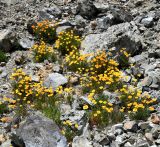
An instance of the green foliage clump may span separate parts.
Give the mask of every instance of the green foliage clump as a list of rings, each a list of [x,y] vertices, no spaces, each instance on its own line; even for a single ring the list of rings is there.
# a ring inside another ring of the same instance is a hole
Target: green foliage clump
[[[73,30],[69,31],[64,32],[66,31],[64,31],[59,33],[58,38],[56,41],[56,45],[55,47],[64,55],[69,53],[73,50],[77,50],[80,46],[81,41],[80,37],[74,34]]]
[[[32,53],[33,51],[34,60],[37,62],[43,62],[45,60],[55,61],[56,57],[55,56],[54,51],[52,47],[47,45],[46,44],[44,41],[42,41],[38,44],[35,44],[31,49]]]
[[[6,62],[7,61],[7,57],[5,53],[1,50],[0,51],[0,62]]]
[[[54,21],[44,20],[45,21],[38,22],[37,25],[33,25],[32,28],[35,35],[37,39],[41,39],[46,42],[51,43],[53,42],[53,44],[56,39],[56,29],[58,25],[58,23]]]

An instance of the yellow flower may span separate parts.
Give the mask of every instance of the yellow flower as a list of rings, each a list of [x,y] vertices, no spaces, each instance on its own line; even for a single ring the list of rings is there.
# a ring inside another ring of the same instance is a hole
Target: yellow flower
[[[135,108],[134,107],[133,112],[137,112],[137,108]]]
[[[61,130],[61,132],[64,136],[65,135],[65,131],[63,130]]]
[[[101,86],[98,88],[102,90],[102,89],[105,87]]]
[[[101,113],[98,109],[97,114],[101,114]]]
[[[130,95],[129,94],[128,99],[131,99],[133,97]]]
[[[154,111],[155,110],[154,107],[149,107],[150,112],[151,111]]]
[[[124,112],[124,109],[120,109],[120,112]]]
[[[88,105],[84,105],[83,108],[85,110],[89,109],[88,108]]]
[[[98,116],[97,113],[92,114],[95,116],[93,117],[97,117]]]
[[[113,104],[109,102],[108,104],[109,106],[113,106]]]
[[[78,124],[75,124],[75,128],[79,129],[77,128],[79,127]]]

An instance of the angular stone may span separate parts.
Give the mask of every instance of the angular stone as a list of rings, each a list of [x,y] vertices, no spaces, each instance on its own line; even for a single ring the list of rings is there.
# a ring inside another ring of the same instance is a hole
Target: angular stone
[[[149,123],[150,122],[141,122],[137,125],[143,130],[150,128]]]
[[[14,37],[13,39],[12,37],[11,33],[12,34],[11,30],[3,29],[5,30],[0,31],[0,49],[5,51],[8,52],[6,51],[11,51],[11,50],[13,46],[13,42],[11,41],[14,41]]]
[[[48,75],[48,76],[44,82],[44,84],[46,87],[50,87],[51,86],[54,90],[58,87],[67,83],[68,81],[69,80],[62,75],[63,74],[56,73],[52,73]]]
[[[39,20],[43,20],[56,18],[60,18],[62,14],[62,11],[60,10],[58,6],[54,5],[51,6],[53,7],[48,8],[44,8],[44,9],[39,11]]]
[[[142,82],[141,81],[142,86],[150,86],[151,85],[153,81],[152,77],[148,76],[149,77],[145,77]]]
[[[23,38],[19,40],[19,42],[20,46],[24,49],[28,49],[32,48],[32,47],[34,44],[34,40],[30,40],[29,38]]]
[[[148,141],[153,142],[154,141],[152,133],[145,133],[145,136]]]
[[[143,18],[141,21],[142,25],[143,24],[145,25],[143,26],[150,27],[153,25],[153,20],[154,18],[150,16],[150,17]]]
[[[77,136],[73,139],[72,146],[73,147],[92,147],[92,144],[91,143],[86,137],[82,136]]]
[[[152,114],[150,118],[151,122],[155,124],[159,124],[160,122],[160,116],[156,114]]]
[[[118,98],[118,94],[111,92],[110,92],[106,90],[104,92],[103,90],[103,95],[107,97],[109,102],[113,104],[116,104],[120,103],[119,99]]]
[[[104,49],[107,51],[109,48],[114,47],[118,50],[122,48],[126,48],[127,51],[132,54],[139,50],[142,46],[140,36],[135,33],[136,31],[136,27],[132,26],[131,24],[127,22],[128,23],[123,23],[116,25],[114,25],[108,28],[107,31],[100,34],[90,34],[86,36],[81,45],[82,53],[84,54],[93,52]]]
[[[95,17],[96,16],[98,12],[97,8],[93,5],[93,1],[89,0],[78,0],[78,3],[77,10],[76,10],[78,14],[79,14],[85,18],[90,19]]]
[[[134,121],[127,121],[124,125],[124,129],[127,131],[136,132],[138,130],[138,126],[136,122]]]
[[[67,146],[65,137],[60,134],[60,131],[57,125],[51,120],[45,117],[39,113],[31,115],[21,124],[16,133],[16,137],[17,136],[22,139],[25,144],[25,147],[61,147],[65,147]],[[15,140],[12,141],[15,143],[17,143],[13,141]]]
[[[138,147],[150,147],[150,146],[146,140],[141,140],[135,145]]]

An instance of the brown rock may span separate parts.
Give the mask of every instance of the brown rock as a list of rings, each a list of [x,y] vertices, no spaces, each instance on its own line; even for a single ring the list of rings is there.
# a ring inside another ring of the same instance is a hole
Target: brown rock
[[[5,142],[6,139],[4,135],[2,134],[0,134],[0,143],[1,145],[4,141]]]
[[[145,136],[148,141],[153,142],[154,141],[152,133],[145,133]]]
[[[150,119],[152,123],[156,124],[160,124],[160,116],[156,114],[152,114]]]
[[[134,121],[128,121],[123,125],[125,126],[123,126],[125,130],[133,132],[136,132],[138,129],[138,124]]]
[[[1,121],[5,123],[7,123],[12,122],[13,118],[9,117],[5,117],[1,118]]]

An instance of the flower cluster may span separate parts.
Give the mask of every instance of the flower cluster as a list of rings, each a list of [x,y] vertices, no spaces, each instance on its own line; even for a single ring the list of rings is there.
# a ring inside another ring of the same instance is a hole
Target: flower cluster
[[[58,23],[54,21],[45,20],[43,21],[37,23],[37,24],[32,26],[33,31],[35,35],[38,39],[41,39],[47,42],[54,42],[56,39],[56,29],[58,25]]]
[[[55,60],[55,56],[54,51],[52,47],[47,45],[46,44],[44,41],[42,41],[38,44],[35,44],[31,49],[32,53],[33,51],[33,55],[34,57],[36,62],[43,62],[45,60],[49,60],[54,61]]]
[[[60,97],[62,99],[63,96],[63,101],[70,104],[71,106],[73,99],[73,95],[74,91],[72,87],[66,88],[61,87],[63,86],[59,86],[56,90],[57,97]]]
[[[144,118],[148,116],[146,114],[147,112],[149,116],[149,111],[154,111],[154,107],[150,106],[153,105],[155,102],[156,104],[157,99],[156,98],[152,98],[148,93],[142,93],[142,91],[135,87],[131,86],[124,85],[121,89],[120,89],[116,91],[120,94],[119,99],[120,97],[122,107],[120,109],[121,112],[126,112],[130,114],[136,118],[137,114],[138,115],[138,119],[146,119]],[[142,118],[139,118],[140,117]]]
[[[88,61],[89,67],[90,68],[86,69],[86,74],[82,79],[82,86],[88,89],[97,89],[97,92],[106,89],[106,88],[112,91],[116,89],[121,77],[121,73],[119,69],[118,68],[119,63],[115,61],[112,57],[112,53],[103,51],[99,51],[91,58],[92,59]]]
[[[88,95],[88,99],[92,104],[90,106],[87,104],[86,103],[83,107],[84,110],[86,110],[90,109],[91,110],[91,114],[90,112],[89,115],[91,125],[96,125],[101,126],[101,127],[106,125],[110,123],[117,122],[121,120],[122,120],[123,116],[124,115],[120,112],[116,110],[118,110],[115,105],[114,105],[108,101],[108,96],[101,95],[101,94],[97,96],[96,95],[96,90],[92,90]]]
[[[74,34],[73,30],[69,31],[64,31],[59,33],[58,38],[56,41],[56,46],[55,46],[58,50],[62,52],[63,56],[65,54],[67,54],[73,50],[77,50],[80,46],[81,41],[80,37]]]
[[[90,55],[90,54],[81,55],[77,50],[72,50],[67,56],[66,54],[65,60],[66,66],[67,66],[69,70],[71,70],[75,72],[81,73],[85,73],[83,72],[88,68],[87,57],[91,56]]]
[[[64,122],[63,120],[63,124],[62,135],[63,133],[66,137],[68,142],[71,142],[73,138],[77,135],[78,135],[78,132],[79,126],[76,122],[72,122],[69,120],[65,120]]]
[[[13,72],[11,76],[12,84],[13,88],[12,93],[14,96],[14,103],[12,102],[14,105],[12,107],[14,106],[18,113],[24,114],[26,113],[28,108],[33,107],[40,109],[41,109],[43,105],[47,102],[47,103],[52,99],[53,106],[56,100],[53,103],[54,97],[54,93],[52,89],[53,88],[47,88],[42,85],[42,82],[37,82],[39,83],[32,82],[32,80],[30,76],[26,75],[26,73],[21,70],[23,69],[17,69],[14,73]]]

